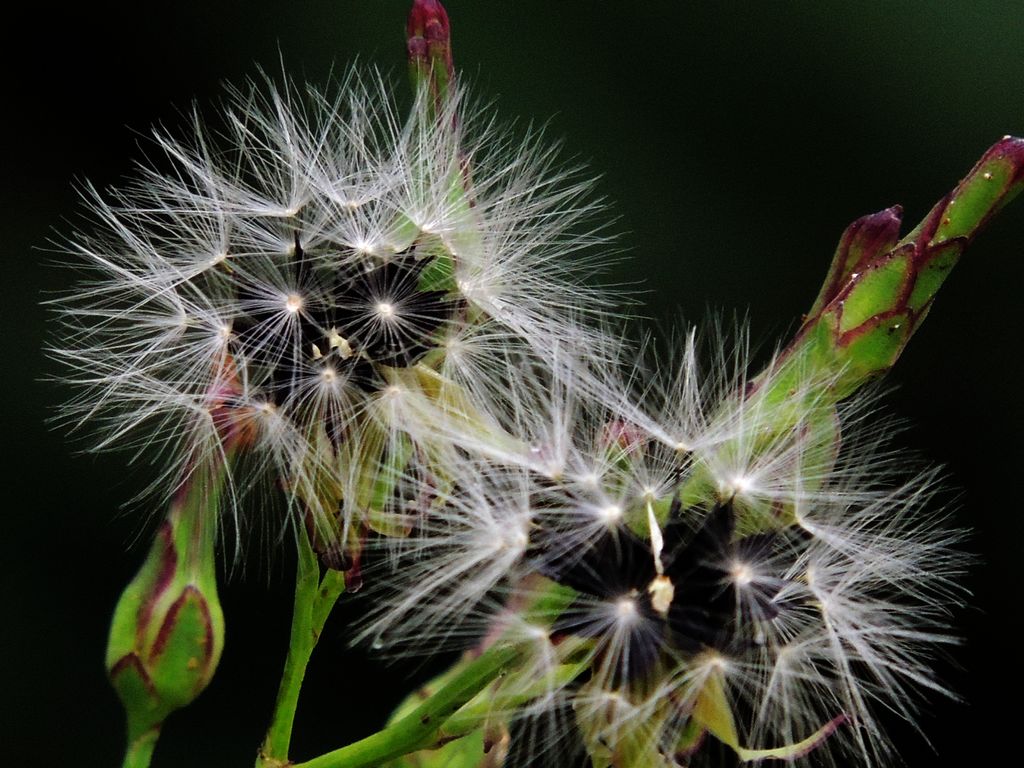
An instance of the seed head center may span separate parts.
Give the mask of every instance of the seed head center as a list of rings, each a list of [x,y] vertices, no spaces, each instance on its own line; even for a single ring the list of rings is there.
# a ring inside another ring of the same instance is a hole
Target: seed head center
[[[616,616],[620,621],[630,622],[636,619],[638,612],[635,599],[631,596],[627,596],[619,599],[615,605]]]
[[[745,563],[739,562],[734,564],[731,570],[731,575],[733,580],[736,585],[741,587],[749,585],[754,580],[754,573],[750,566]]]
[[[620,506],[612,504],[598,510],[598,515],[603,522],[609,525],[613,525],[617,523],[622,519],[623,511]]]

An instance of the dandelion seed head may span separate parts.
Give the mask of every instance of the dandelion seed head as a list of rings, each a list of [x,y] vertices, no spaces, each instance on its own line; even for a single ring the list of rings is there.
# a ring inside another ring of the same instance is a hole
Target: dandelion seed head
[[[514,140],[456,89],[439,117],[418,108],[404,121],[379,75],[353,72],[336,92],[265,83],[232,90],[215,130],[196,116],[186,137],[157,132],[153,141],[173,172],[142,165],[139,178],[121,190],[85,190],[90,223],[63,244],[68,260],[92,274],[55,304],[63,322],[52,350],[76,392],[63,411],[70,426],[96,425],[96,446],[170,455],[154,486],[169,496],[197,458],[224,454],[225,435],[246,435],[247,460],[238,465],[225,498],[238,529],[251,527],[237,501],[250,485],[278,498],[288,525],[310,513],[318,538],[368,540],[373,604],[360,637],[399,653],[476,645],[498,637],[526,638],[532,649],[518,691],[544,683],[526,707],[534,714],[570,710],[559,722],[609,753],[627,742],[669,757],[689,731],[709,731],[707,710],[736,711],[737,739],[755,753],[820,740],[867,763],[882,763],[889,749],[873,712],[884,707],[914,720],[913,691],[946,693],[929,666],[931,650],[948,642],[948,608],[961,600],[957,535],[925,515],[939,486],[936,472],[905,477],[869,400],[833,404],[828,377],[794,372],[779,354],[753,376],[746,334],[702,359],[696,332],[679,339],[670,377],[624,363],[628,345],[606,332],[616,299],[586,287],[590,253],[608,243],[588,179],[561,164],[538,130]],[[587,669],[586,680],[554,676],[569,660]],[[785,375],[789,397],[766,395]],[[848,736],[837,731],[844,719],[862,727]]]
[[[425,443],[470,443],[487,433],[487,425],[516,407],[514,371],[502,362],[520,348],[540,362],[555,342],[597,347],[603,335],[578,320],[613,313],[613,303],[583,279],[608,239],[596,214],[602,209],[581,169],[564,165],[540,131],[520,131],[517,137],[455,85],[442,115],[429,116],[420,93],[408,117],[401,116],[389,83],[376,72],[353,70],[328,89],[264,79],[232,89],[208,122],[196,108],[183,131],[154,130],[151,157],[121,189],[84,188],[85,221],[60,244],[66,261],[89,276],[53,303],[63,323],[51,350],[75,391],[62,413],[68,426],[95,426],[95,448],[157,452],[166,467],[151,489],[164,498],[173,492],[197,451],[216,453],[207,429],[195,420],[216,417],[215,435],[257,435],[232,473],[224,500],[229,516],[247,530],[291,524],[294,509],[338,504],[342,518],[318,523],[320,538],[366,524],[366,505],[319,498],[368,485],[386,466],[436,454]],[[262,500],[242,511],[241,500],[250,487]],[[257,520],[249,508],[276,509],[274,520]],[[353,446],[368,450],[374,461],[361,461]]]
[[[717,707],[732,712],[740,747],[751,754],[827,764],[885,765],[890,748],[877,713],[888,708],[913,722],[921,694],[946,691],[930,667],[936,649],[955,641],[947,627],[950,607],[960,603],[958,534],[931,520],[940,483],[936,472],[910,473],[894,464],[889,425],[869,399],[835,406],[820,399],[814,384],[796,381],[800,407],[767,402],[742,374],[715,372],[707,385],[690,369],[674,372],[686,381],[654,386],[642,371],[616,380],[558,365],[534,376],[525,365],[515,365],[524,374],[516,411],[494,413],[500,427],[489,434],[517,435],[518,450],[481,438],[472,443],[487,458],[489,480],[501,484],[514,476],[529,532],[529,546],[506,561],[500,579],[491,571],[485,601],[471,580],[451,588],[460,595],[441,602],[474,603],[468,637],[498,636],[514,614],[546,601],[553,586],[570,593],[565,606],[550,615],[552,648],[584,648],[589,677],[575,685],[560,684],[530,707],[531,717],[542,711],[597,751],[640,741],[655,754],[683,754],[695,766],[704,752],[699,737],[684,750],[676,745]],[[818,441],[808,424],[841,425],[843,440],[838,451]],[[643,733],[631,731],[625,709],[649,713]],[[678,393],[689,392],[691,413],[679,413]],[[576,713],[569,721],[556,715],[562,705]],[[679,434],[686,434],[687,451],[676,451]],[[466,558],[451,551],[451,569]]]

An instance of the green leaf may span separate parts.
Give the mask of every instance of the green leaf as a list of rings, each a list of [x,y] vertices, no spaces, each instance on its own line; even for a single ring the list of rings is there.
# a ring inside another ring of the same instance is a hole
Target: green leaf
[[[733,750],[742,762],[756,762],[769,759],[780,760],[795,760],[806,755],[822,744],[847,718],[841,715],[828,722],[808,737],[798,742],[774,748],[752,749],[742,746],[737,731],[734,717],[725,688],[722,672],[714,668],[704,682],[698,694],[684,740],[680,742],[683,751],[696,749],[699,744],[701,735],[705,730]]]

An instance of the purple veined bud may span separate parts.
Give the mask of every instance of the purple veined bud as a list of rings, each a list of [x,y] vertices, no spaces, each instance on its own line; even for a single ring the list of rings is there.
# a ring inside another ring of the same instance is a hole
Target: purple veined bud
[[[207,686],[215,673],[224,644],[224,619],[217,592],[214,550],[215,532],[209,524],[211,504],[215,511],[224,467],[206,467],[196,471],[174,501],[166,520],[162,523],[140,571],[123,592],[116,609],[109,637],[106,662],[109,677],[127,713],[129,753],[152,750],[164,719],[175,710],[190,704]]]

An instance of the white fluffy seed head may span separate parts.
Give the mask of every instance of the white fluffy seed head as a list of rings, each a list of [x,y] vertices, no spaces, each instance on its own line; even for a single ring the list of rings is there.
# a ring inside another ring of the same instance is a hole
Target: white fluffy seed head
[[[518,364],[518,406],[512,411],[493,410],[487,434],[466,433],[462,449],[485,457],[459,477],[468,488],[478,484],[483,465],[491,488],[516,477],[521,520],[529,520],[531,546],[501,564],[501,548],[472,564],[487,580],[463,579],[458,572],[477,549],[438,535],[418,542],[434,572],[410,572],[420,592],[410,593],[400,568],[391,586],[395,595],[416,594],[390,622],[398,636],[409,619],[420,637],[438,635],[450,606],[474,605],[461,615],[473,641],[499,637],[514,613],[552,627],[552,648],[585,659],[587,683],[555,686],[530,711],[531,724],[542,709],[561,729],[564,744],[583,735],[592,752],[624,745],[699,766],[702,752],[698,735],[715,713],[733,718],[737,750],[746,760],[783,759],[818,764],[886,765],[892,752],[878,715],[893,711],[912,721],[923,694],[948,692],[931,667],[937,649],[956,641],[948,628],[951,611],[962,602],[960,534],[945,525],[937,471],[908,472],[908,457],[891,446],[892,427],[870,395],[835,407],[821,392],[821,378],[794,378],[797,408],[762,398],[745,373],[713,371],[709,382],[691,368],[698,356],[689,353],[678,381],[654,385],[646,374],[601,376],[569,363],[537,374]],[[714,509],[731,507],[735,526],[692,555],[685,548],[701,537]],[[550,602],[552,588],[570,593],[543,621],[529,612]],[[449,506],[444,531],[476,506]],[[630,731],[630,716],[639,709],[649,714],[642,733]],[[682,413],[675,397],[682,391],[696,413]],[[537,736],[535,759],[553,742]],[[629,380],[646,382],[638,397]],[[447,585],[434,598],[431,582]],[[718,352],[719,361],[744,354]],[[683,435],[689,450],[676,449]]]
[[[364,483],[373,461],[386,466],[399,460],[387,453],[356,469],[334,470],[344,442],[382,448],[400,443],[399,434],[437,440],[487,421],[490,408],[509,405],[500,361],[513,349],[547,350],[554,338],[588,347],[601,335],[575,321],[580,314],[598,315],[611,304],[578,278],[595,266],[587,257],[607,241],[592,215],[600,209],[578,168],[564,167],[538,130],[515,139],[458,90],[437,120],[417,100],[408,119],[399,115],[390,84],[374,72],[353,71],[328,91],[262,80],[231,91],[210,128],[196,110],[185,136],[155,131],[155,162],[140,164],[136,178],[119,190],[85,189],[86,221],[60,245],[68,263],[88,276],[54,303],[61,325],[49,347],[75,392],[63,409],[65,424],[94,427],[96,449],[158,450],[167,469],[152,488],[170,494],[196,451],[216,452],[222,436],[211,423],[211,410],[250,429],[246,477],[234,477],[235,488],[261,487],[270,495],[283,486],[292,505],[332,507],[330,487]],[[345,525],[366,510],[344,505]],[[238,529],[253,527],[232,507]]]

